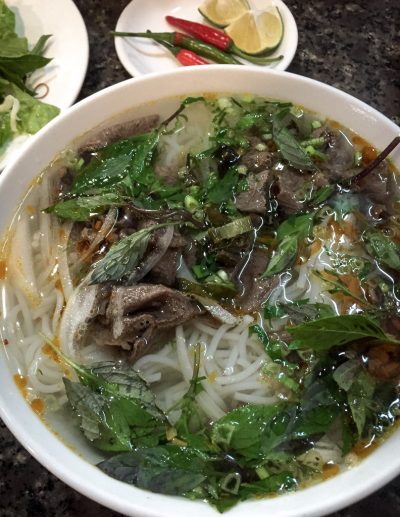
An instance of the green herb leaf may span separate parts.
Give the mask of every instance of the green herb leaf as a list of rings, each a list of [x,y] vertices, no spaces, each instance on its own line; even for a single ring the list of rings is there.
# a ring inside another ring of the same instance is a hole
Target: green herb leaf
[[[236,168],[231,167],[223,177],[223,178],[212,183],[207,193],[208,201],[217,205],[221,205],[222,203],[227,201],[233,197],[234,189],[239,179],[239,175]]]
[[[395,242],[381,232],[373,230],[367,230],[362,237],[366,248],[369,254],[373,256],[378,262],[396,270],[400,270],[400,248]]]
[[[274,252],[268,264],[266,271],[262,274],[261,278],[267,278],[279,273],[290,267],[296,258],[298,250],[298,241],[297,237],[287,236],[279,243],[277,248]]]
[[[201,354],[201,344],[195,346],[193,373],[189,389],[178,403],[169,409],[168,413],[174,410],[181,410],[181,414],[174,426],[180,438],[190,445],[200,449],[209,449],[209,441],[206,435],[202,419],[199,412],[196,401],[197,395],[202,392],[204,388],[201,383],[205,378],[199,377],[199,373]]]
[[[334,192],[336,188],[335,186],[331,185],[327,185],[325,186],[320,188],[313,193],[308,203],[309,206],[318,206],[325,202]]]
[[[323,351],[335,346],[341,346],[359,339],[368,338],[374,340],[398,343],[384,333],[381,327],[367,316],[361,315],[341,315],[308,322],[292,327],[288,327],[287,331],[293,336],[294,340],[289,346],[292,349],[312,349],[318,351]]]
[[[238,218],[222,226],[210,228],[208,231],[208,233],[212,240],[216,243],[228,239],[232,239],[238,236],[251,231],[255,229],[254,228],[250,216]]]
[[[347,393],[349,406],[360,437],[362,436],[368,414],[370,413],[372,405],[372,401],[375,389],[375,381],[362,367],[351,385]]]
[[[242,500],[259,495],[265,495],[271,493],[276,493],[282,490],[288,491],[293,488],[296,488],[297,484],[296,478],[288,472],[282,472],[277,474],[273,474],[262,480],[251,482],[253,483],[243,483],[240,489],[239,495]]]
[[[58,114],[60,110],[56,107],[42,102],[32,97],[20,89],[16,85],[2,79],[0,74],[0,97],[2,96],[11,95],[19,100],[20,106],[18,113],[17,124],[18,132],[22,134],[26,133],[30,134],[34,134]]]
[[[67,396],[72,407],[79,417],[81,422],[81,428],[87,438],[99,449],[109,451],[127,451],[132,449],[136,446],[156,446],[165,436],[165,418],[155,405],[140,399],[137,395],[147,394],[143,380],[134,379],[135,384],[130,384],[127,388],[126,380],[131,381],[130,376],[121,372],[112,372],[112,378],[106,379],[108,374],[104,370],[110,368],[102,364],[100,368],[105,377],[99,376],[94,368],[90,370],[77,366],[81,381],[86,384],[76,383],[64,379]],[[118,374],[118,380],[114,377]]]
[[[295,237],[300,240],[304,239],[309,236],[311,231],[314,217],[315,214],[312,212],[310,213],[290,216],[285,219],[279,226],[277,230],[277,240],[282,241],[286,237]]]
[[[289,410],[285,411],[285,406],[281,404],[267,406],[261,405],[252,405],[240,407],[230,412],[215,423],[212,430],[212,443],[224,450],[232,450],[248,459],[254,459],[261,458],[270,451],[282,443],[287,439],[287,430],[291,423],[294,417]]]
[[[249,327],[249,336],[255,333],[263,345],[265,350],[269,356],[273,361],[277,360],[281,360],[283,358],[282,351],[280,344],[278,341],[270,339],[264,329],[259,325],[256,324]]]
[[[323,303],[301,303],[301,301],[297,301],[292,303],[284,304],[279,304],[279,307],[283,313],[287,315],[289,319],[292,324],[298,324],[307,321],[319,319],[334,316],[336,315],[335,311],[333,310],[331,306]]]
[[[76,221],[88,221],[92,216],[100,214],[112,207],[120,206],[126,203],[126,198],[116,193],[108,192],[103,194],[86,197],[79,197],[60,202],[45,209],[45,213],[53,213],[61,218]]]
[[[133,137],[117,141],[104,147],[96,152],[89,163],[81,169],[74,181],[71,191],[72,194],[82,194],[99,188],[103,189],[109,186],[121,183],[128,174],[133,164],[133,160],[151,138],[152,132],[133,136]]]
[[[138,231],[114,244],[104,258],[95,264],[94,270],[91,276],[91,284],[102,283],[110,281],[118,282],[129,279],[129,277],[133,272],[134,268],[138,265],[145,252],[152,232],[155,230],[180,223],[174,222],[170,222],[151,226]]]
[[[317,171],[318,168],[293,135],[286,127],[283,127],[281,120],[276,116],[273,123],[273,138],[284,159],[293,167],[300,170]]]
[[[206,478],[207,456],[193,448],[187,447],[183,448],[175,445],[167,445],[154,448],[138,449],[126,454],[115,456],[98,464],[98,467],[110,476],[117,479],[154,492],[172,495],[184,495],[200,485]]]
[[[314,213],[307,213],[288,217],[277,229],[277,237],[278,244],[277,248],[273,253],[266,270],[261,277],[264,278],[270,277],[283,271],[289,267],[296,258],[298,251],[298,245],[300,241],[304,239],[310,234],[314,217]]]
[[[42,55],[47,42],[51,37],[51,35],[41,35],[31,51],[32,54],[38,55]]]

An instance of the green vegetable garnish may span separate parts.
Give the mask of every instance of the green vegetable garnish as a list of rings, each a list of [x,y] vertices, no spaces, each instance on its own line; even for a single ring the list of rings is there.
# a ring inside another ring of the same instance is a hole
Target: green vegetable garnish
[[[30,51],[26,37],[19,37],[15,31],[15,15],[6,5],[4,0],[0,0],[0,107],[8,95],[14,100],[12,107],[8,109],[0,109],[0,154],[5,146],[16,136],[22,134],[31,134],[35,133],[59,113],[59,108],[44,103],[34,98],[35,94],[27,83],[27,78],[34,71],[47,65],[52,60],[42,56],[45,45],[50,35],[42,35]]]

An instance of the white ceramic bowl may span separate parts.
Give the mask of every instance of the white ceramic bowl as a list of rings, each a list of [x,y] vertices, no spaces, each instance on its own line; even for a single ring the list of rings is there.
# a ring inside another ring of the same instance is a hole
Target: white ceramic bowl
[[[15,209],[33,179],[70,141],[106,120],[130,108],[166,97],[202,94],[206,92],[221,92],[252,93],[263,96],[292,101],[336,120],[355,131],[380,150],[400,133],[400,129],[381,114],[358,100],[336,89],[303,77],[283,72],[263,71],[253,67],[215,66],[212,70],[200,68],[182,69],[160,75],[150,75],[118,84],[94,95],[69,109],[37,134],[15,162],[10,164],[0,177],[0,207],[1,235],[5,231]],[[67,431],[66,435],[81,454],[74,453],[48,429],[26,403],[13,381],[11,367],[6,355],[6,347],[0,346],[0,415],[16,437],[36,459],[57,476],[76,490],[106,506],[129,516],[142,517],[164,517],[187,515],[194,517],[216,517],[216,511],[204,503],[151,493],[127,485],[108,477],[82,457],[89,453],[86,445],[80,445],[75,433]],[[388,482],[400,472],[400,429],[358,466],[324,482],[300,491],[274,498],[241,503],[228,513],[229,517],[261,516],[288,517],[309,517],[326,514],[359,500]],[[393,154],[393,161],[400,166],[400,151]]]

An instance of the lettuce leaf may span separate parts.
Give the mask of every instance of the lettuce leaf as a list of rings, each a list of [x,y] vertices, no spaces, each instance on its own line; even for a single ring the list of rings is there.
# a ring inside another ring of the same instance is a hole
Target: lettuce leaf
[[[57,115],[60,111],[58,107],[41,102],[20,89],[15,84],[0,78],[0,98],[7,95],[11,95],[19,100],[20,106],[17,117],[17,123],[18,133],[22,134],[26,133],[30,134],[34,134]]]

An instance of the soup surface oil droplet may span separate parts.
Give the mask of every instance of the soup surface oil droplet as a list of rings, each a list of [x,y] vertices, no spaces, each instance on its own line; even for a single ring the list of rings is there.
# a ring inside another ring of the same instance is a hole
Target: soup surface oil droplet
[[[44,403],[41,399],[37,398],[35,398],[30,402],[31,408],[32,406],[33,411],[39,415],[42,415],[44,411]]]

